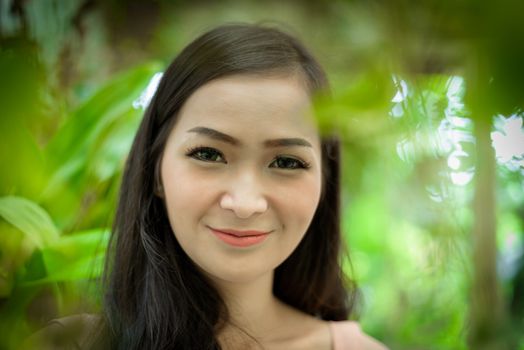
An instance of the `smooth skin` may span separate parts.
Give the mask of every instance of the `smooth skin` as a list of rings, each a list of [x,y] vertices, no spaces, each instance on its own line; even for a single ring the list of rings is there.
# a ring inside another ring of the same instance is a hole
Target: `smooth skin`
[[[321,195],[321,154],[319,134],[311,114],[311,100],[302,79],[296,75],[272,76],[237,75],[211,81],[197,90],[185,103],[167,141],[161,163],[161,181],[170,223],[176,238],[185,252],[217,288],[229,309],[231,318],[218,339],[226,349],[262,348],[267,349],[331,349],[331,342],[328,323],[297,310],[279,301],[272,293],[274,269],[288,257],[300,242],[312,220]],[[217,229],[256,230],[270,233],[263,242],[249,247],[234,247],[224,242],[211,232],[210,227]],[[258,344],[234,326],[237,325],[256,339]]]

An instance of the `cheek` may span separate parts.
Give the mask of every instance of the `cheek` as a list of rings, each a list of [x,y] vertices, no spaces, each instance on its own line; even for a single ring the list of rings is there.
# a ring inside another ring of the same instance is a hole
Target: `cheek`
[[[187,232],[195,228],[191,226],[202,216],[212,203],[214,194],[213,189],[213,183],[211,182],[200,173],[192,170],[188,164],[182,161],[166,161],[162,166],[162,180],[164,191],[165,201],[170,222],[173,229],[177,234]]]
[[[319,202],[321,189],[321,185],[320,176],[312,176],[288,186],[284,183],[276,186],[276,192],[281,194],[275,206],[281,208],[281,215],[283,219],[283,223],[291,230],[296,231],[298,235],[303,235],[311,222]]]

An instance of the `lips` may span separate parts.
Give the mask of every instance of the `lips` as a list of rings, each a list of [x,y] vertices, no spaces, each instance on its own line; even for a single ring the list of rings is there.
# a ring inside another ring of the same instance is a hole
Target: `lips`
[[[212,230],[231,235],[239,237],[255,236],[264,235],[270,233],[270,231],[249,230],[242,231],[229,229],[214,228],[210,227]]]
[[[208,227],[213,234],[223,242],[231,246],[236,247],[243,248],[253,246],[263,242],[268,236],[271,231],[247,230],[243,231],[228,229],[215,229],[208,226]]]

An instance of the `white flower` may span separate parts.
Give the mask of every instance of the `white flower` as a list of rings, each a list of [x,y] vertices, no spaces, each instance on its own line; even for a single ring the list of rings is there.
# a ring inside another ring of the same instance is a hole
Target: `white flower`
[[[145,110],[148,106],[156,91],[163,75],[163,72],[158,72],[152,77],[147,87],[137,99],[133,101],[133,108],[137,109],[141,109]]]

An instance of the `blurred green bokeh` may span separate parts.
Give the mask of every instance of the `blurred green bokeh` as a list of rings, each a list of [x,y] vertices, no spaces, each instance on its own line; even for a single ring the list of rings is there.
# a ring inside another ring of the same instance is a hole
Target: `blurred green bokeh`
[[[359,283],[364,299],[358,316],[365,331],[396,349],[524,349],[524,67],[524,3],[516,1],[435,0],[431,1],[256,1],[153,1],[35,0],[27,1],[1,0],[0,11],[0,255],[0,349],[16,349],[23,338],[53,318],[80,312],[95,312],[100,309],[98,283],[118,189],[122,167],[143,111],[132,107],[155,73],[163,70],[180,49],[204,30],[225,22],[260,22],[276,25],[303,39],[325,66],[332,84],[333,96],[315,105],[319,123],[324,130],[336,129],[343,137],[343,227],[352,260],[347,269]]]

